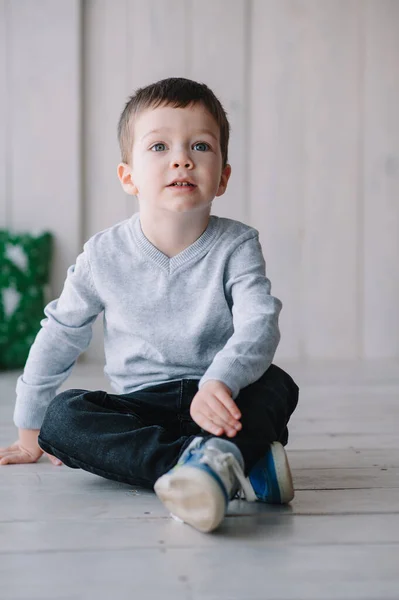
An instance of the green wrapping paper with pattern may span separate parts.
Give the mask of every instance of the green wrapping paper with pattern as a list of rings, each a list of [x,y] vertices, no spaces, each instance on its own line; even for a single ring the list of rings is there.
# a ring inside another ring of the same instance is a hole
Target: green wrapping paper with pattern
[[[29,234],[13,234],[6,230],[0,230],[0,370],[24,367],[31,346],[40,328],[40,322],[45,316],[43,310],[45,306],[45,292],[49,279],[51,263],[53,237],[48,231],[37,235]]]

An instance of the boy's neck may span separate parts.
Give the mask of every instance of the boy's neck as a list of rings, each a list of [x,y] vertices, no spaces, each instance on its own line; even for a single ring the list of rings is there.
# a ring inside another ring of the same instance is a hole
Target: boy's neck
[[[167,217],[163,216],[158,218],[152,213],[147,214],[144,210],[140,210],[140,222],[143,233],[150,242],[164,254],[170,258],[180,253],[195,242],[204,232],[208,226],[211,214],[202,212],[195,213],[175,214],[170,213]]]

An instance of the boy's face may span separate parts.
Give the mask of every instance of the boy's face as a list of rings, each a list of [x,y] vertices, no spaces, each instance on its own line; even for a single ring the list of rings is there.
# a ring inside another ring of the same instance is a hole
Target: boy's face
[[[231,170],[229,164],[222,170],[222,160],[219,128],[215,120],[201,104],[196,104],[183,108],[174,108],[170,106],[162,106],[145,110],[137,116],[134,122],[134,138],[131,165],[121,163],[118,167],[118,175],[125,191],[138,197],[141,206],[145,204],[145,210],[181,212],[194,211],[210,211],[213,197],[222,195],[226,189]],[[172,185],[176,180],[187,182],[192,185]]]

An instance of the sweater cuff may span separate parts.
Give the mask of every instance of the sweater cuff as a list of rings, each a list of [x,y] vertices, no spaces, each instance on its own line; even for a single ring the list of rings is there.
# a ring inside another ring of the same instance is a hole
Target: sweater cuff
[[[220,381],[230,388],[232,395],[232,399],[235,400],[239,394],[240,390],[247,385],[245,382],[246,378],[241,366],[236,359],[221,364],[211,364],[198,383],[198,390],[209,380],[216,380]]]
[[[14,411],[13,420],[16,427],[26,429],[40,429],[42,425],[47,408],[54,397],[53,391],[49,390],[39,392],[40,386],[27,385],[20,376],[17,381],[16,389],[17,397]],[[38,388],[36,396],[35,392],[35,387]]]

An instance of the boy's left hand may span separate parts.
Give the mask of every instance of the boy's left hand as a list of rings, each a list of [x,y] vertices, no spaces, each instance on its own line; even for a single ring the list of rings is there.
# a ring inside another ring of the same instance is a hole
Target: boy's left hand
[[[193,420],[203,429],[213,434],[218,436],[224,433],[229,437],[234,437],[242,427],[239,421],[241,414],[237,406],[231,396],[231,391],[223,382],[216,380],[208,380],[201,388],[193,398],[190,409],[190,413]]]

